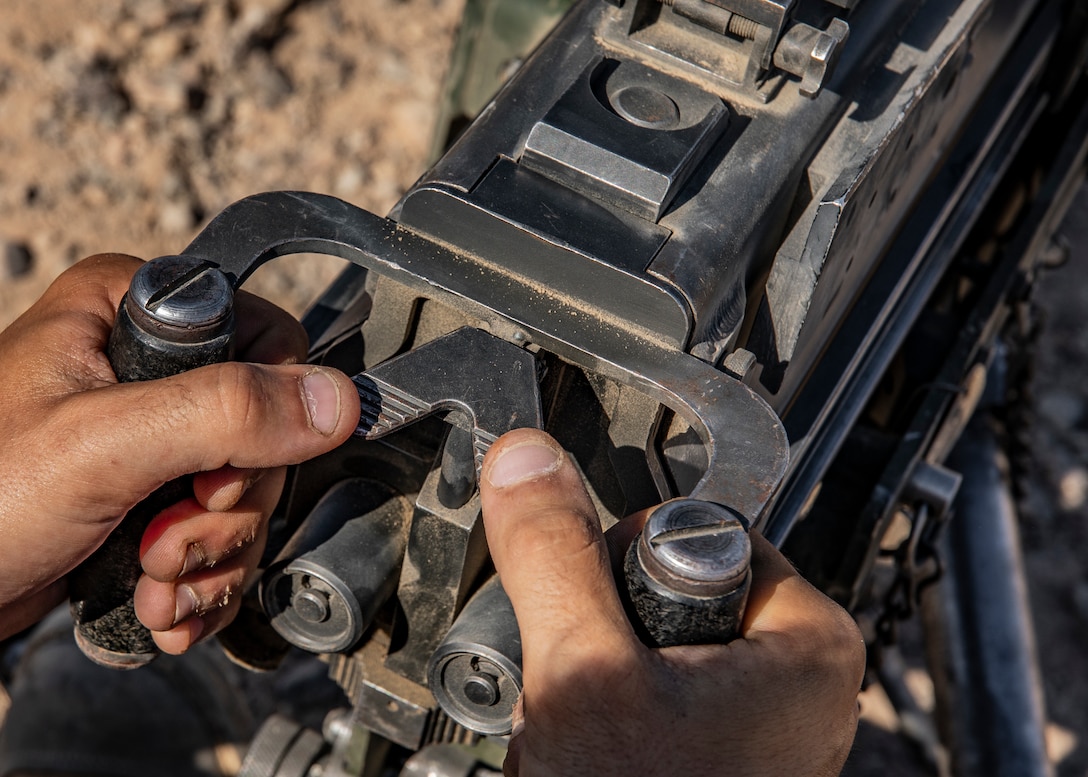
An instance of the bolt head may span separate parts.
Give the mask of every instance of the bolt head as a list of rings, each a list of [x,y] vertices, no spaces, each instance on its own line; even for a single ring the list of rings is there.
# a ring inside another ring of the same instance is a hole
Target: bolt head
[[[652,129],[669,130],[678,127],[680,123],[680,111],[675,101],[668,95],[652,86],[634,85],[621,89],[610,97],[612,106],[623,118],[635,125]]]
[[[130,316],[147,324],[182,330],[198,330],[203,333],[229,324],[233,314],[233,290],[227,277],[216,267],[193,257],[183,256],[163,256],[146,263],[135,274],[131,282],[127,300]]]
[[[481,672],[476,672],[465,679],[463,686],[463,691],[466,698],[476,705],[485,706],[492,706],[497,703],[500,697],[500,691],[497,679],[491,675]]]
[[[296,592],[292,598],[292,607],[300,618],[307,622],[315,624],[325,622],[330,617],[329,597],[323,592],[312,588],[308,588]]]
[[[641,542],[651,564],[667,575],[692,583],[724,588],[734,585],[748,574],[751,556],[751,546],[745,524],[732,512],[717,504],[691,499],[681,499],[668,502],[655,510],[644,527]]]

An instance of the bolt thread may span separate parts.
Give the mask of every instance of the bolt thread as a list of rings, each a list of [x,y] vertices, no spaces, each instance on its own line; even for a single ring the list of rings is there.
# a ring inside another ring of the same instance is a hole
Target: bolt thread
[[[755,21],[741,15],[734,13],[729,20],[728,31],[732,34],[745,39],[754,39],[760,25]]]

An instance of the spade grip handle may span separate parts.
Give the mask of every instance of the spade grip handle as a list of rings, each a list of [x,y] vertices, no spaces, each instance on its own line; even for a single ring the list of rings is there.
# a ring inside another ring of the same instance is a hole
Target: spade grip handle
[[[227,277],[216,267],[191,257],[167,256],[149,261],[137,271],[120,306],[106,351],[119,383],[154,380],[233,358],[234,331],[233,289]],[[69,575],[70,601],[77,643],[85,654],[99,664],[119,668],[135,668],[150,662],[159,652],[148,629],[137,619],[133,604],[134,591],[141,572],[139,549],[144,530],[158,512],[192,494],[190,476],[168,482],[130,510],[100,547]]]
[[[688,644],[725,644],[739,636],[750,584],[751,543],[746,524],[726,508],[713,503],[692,499],[678,499],[663,504],[655,510],[626,553],[624,571],[629,615],[643,641],[654,648]]]

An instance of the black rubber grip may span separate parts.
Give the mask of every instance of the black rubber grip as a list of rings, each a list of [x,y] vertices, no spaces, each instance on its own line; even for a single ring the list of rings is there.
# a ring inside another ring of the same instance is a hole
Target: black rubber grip
[[[657,509],[626,553],[624,567],[626,602],[630,617],[641,639],[652,648],[690,644],[726,644],[739,636],[750,584],[750,542],[745,523],[721,506],[696,500],[684,499],[666,503]]]
[[[184,257],[165,257],[148,263],[138,272],[121,304],[108,347],[108,355],[120,383],[166,378],[194,368],[233,358],[233,291],[220,271]],[[190,476],[165,484],[132,509],[98,549],[69,575],[69,592],[77,642],[85,654],[99,664],[119,668],[136,668],[149,662],[159,653],[149,630],[137,620],[132,598],[140,575],[139,547],[144,531],[157,513],[193,494]]]

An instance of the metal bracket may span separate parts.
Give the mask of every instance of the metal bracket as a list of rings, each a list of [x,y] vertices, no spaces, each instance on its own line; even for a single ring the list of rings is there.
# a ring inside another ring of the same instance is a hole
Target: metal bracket
[[[218,266],[236,288],[259,266],[273,257],[306,251],[343,257],[474,316],[494,331],[513,331],[542,348],[642,392],[682,416],[697,432],[707,450],[708,468],[689,496],[719,503],[738,511],[758,529],[760,517],[788,467],[789,447],[781,420],[752,389],[688,354],[644,337],[639,331],[580,306],[516,272],[435,241],[330,196],[299,192],[271,192],[248,197],[223,210],[183,252]],[[433,381],[432,364],[415,355],[405,362],[415,377],[389,377],[407,367],[379,365],[367,373],[393,386],[414,385]],[[467,381],[479,380],[479,356],[463,350],[450,368]],[[471,342],[513,354],[523,349],[485,333],[459,336],[479,339]],[[430,396],[434,410],[464,410],[448,396]],[[506,431],[505,422],[477,426],[485,432]],[[530,425],[531,412],[519,410],[518,425]],[[520,379],[532,374],[536,371],[525,368]]]
[[[492,443],[501,435],[515,428],[542,425],[542,413],[533,354],[477,329],[465,327],[385,362],[354,377],[362,405],[361,418],[355,434],[368,440],[377,439],[425,417],[440,412],[461,414],[461,419],[450,419],[471,429],[474,460],[478,476],[484,456]]]

